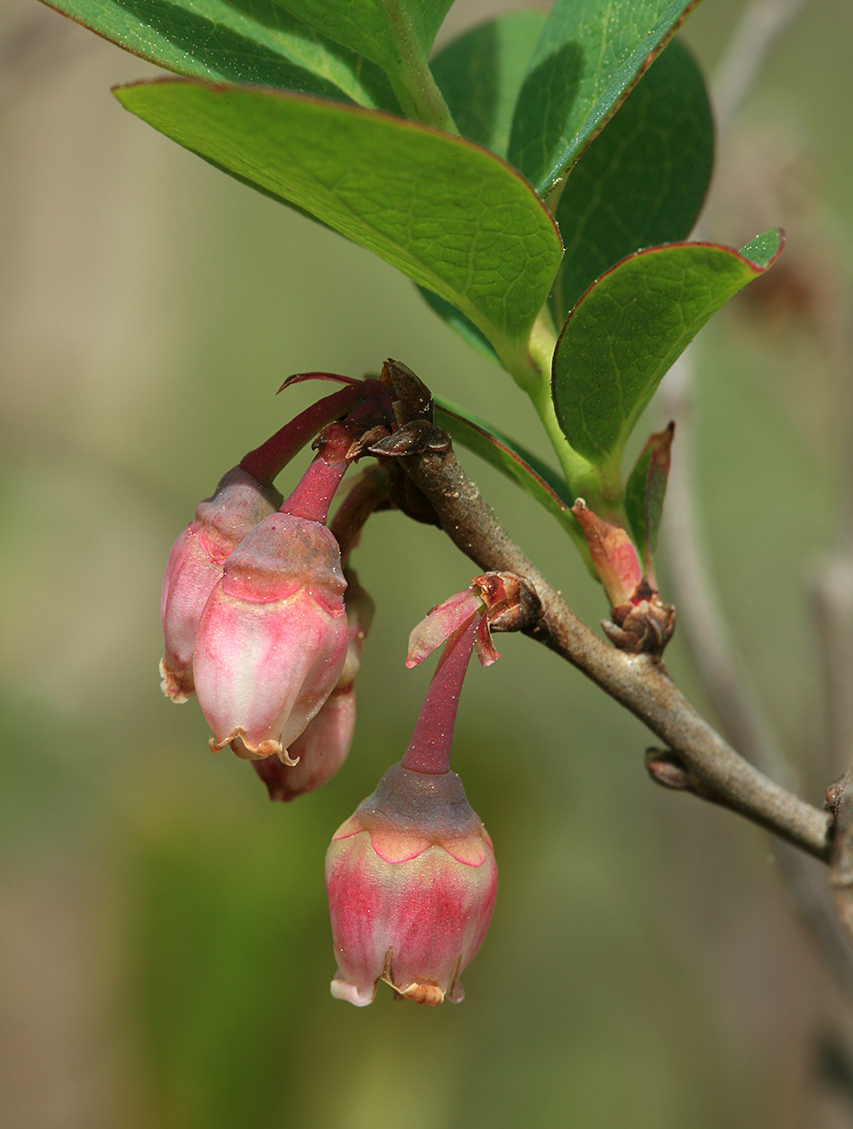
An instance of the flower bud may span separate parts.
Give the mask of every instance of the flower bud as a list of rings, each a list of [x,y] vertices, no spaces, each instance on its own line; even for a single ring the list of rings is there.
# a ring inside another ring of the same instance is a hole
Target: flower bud
[[[645,580],[637,551],[629,535],[623,528],[603,520],[587,507],[583,499],[578,499],[571,510],[583,530],[594,566],[604,587],[611,605],[615,607],[628,602]]]
[[[322,523],[287,513],[276,513],[266,518],[247,535],[225,563],[223,575],[210,594],[200,620],[194,658],[195,683],[200,706],[214,733],[210,745],[216,752],[228,743],[239,756],[249,759],[276,754],[290,764],[286,750],[318,712],[339,680],[347,653],[347,625],[343,597],[345,586],[336,539]]]
[[[408,770],[397,763],[385,773],[376,790],[337,831],[326,855],[326,879],[338,972],[331,986],[332,995],[361,1007],[372,1002],[379,979],[387,981],[400,996],[433,1006],[446,997],[457,1003],[465,996],[459,978],[478,950],[488,929],[497,891],[497,872],[492,844],[480,820],[467,801],[462,783],[455,773],[430,774]]]
[[[177,703],[185,702],[194,689],[193,656],[199,621],[207,599],[222,575],[224,562],[248,533],[262,520],[276,511],[282,503],[282,497],[272,485],[263,486],[252,476],[237,466],[222,478],[213,496],[200,503],[196,510],[194,521],[185,529],[172,548],[163,582],[161,612],[165,648],[160,667],[163,692]]]
[[[372,599],[359,585],[355,571],[347,569],[345,573],[347,584],[345,600],[348,629],[347,657],[336,687],[319,711],[288,749],[288,756],[299,763],[286,765],[276,756],[252,762],[254,770],[266,785],[271,800],[287,802],[304,793],[313,791],[325,784],[338,772],[349,754],[356,724],[356,697],[353,683],[359,668],[363,644],[373,617],[374,607]]]
[[[603,584],[611,605],[612,621],[602,621],[602,629],[615,646],[632,653],[662,654],[675,629],[675,610],[673,606],[664,604],[657,590],[651,586],[643,570],[637,550],[629,535],[623,528],[604,521],[588,508],[582,499],[578,499],[571,510],[582,527],[594,566]]]

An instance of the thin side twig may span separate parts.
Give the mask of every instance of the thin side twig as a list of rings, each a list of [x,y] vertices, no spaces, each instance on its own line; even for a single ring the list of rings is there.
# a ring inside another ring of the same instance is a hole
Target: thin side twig
[[[527,579],[542,603],[541,617],[525,632],[562,656],[638,717],[675,753],[707,794],[717,802],[741,814],[822,861],[829,858],[831,816],[794,796],[747,762],[688,704],[661,662],[645,655],[628,655],[601,641],[569,608],[557,592],[515,544],[456,459],[448,436],[434,428],[420,449],[399,458],[406,473],[430,501],[445,532],[462,551],[484,571],[512,571]]]

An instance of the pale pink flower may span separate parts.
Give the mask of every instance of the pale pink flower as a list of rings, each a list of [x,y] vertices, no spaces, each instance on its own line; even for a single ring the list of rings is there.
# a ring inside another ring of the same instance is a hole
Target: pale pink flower
[[[343,597],[345,586],[336,539],[322,523],[284,512],[268,516],[249,533],[225,563],[223,575],[208,598],[199,625],[194,658],[195,681],[199,704],[214,734],[210,744],[215,751],[229,744],[237,754],[248,759],[276,754],[288,764],[287,750],[322,707],[339,680],[347,652],[347,625]]]
[[[372,1002],[380,978],[390,984],[400,996],[434,1006],[446,998],[459,1003],[465,994],[458,977],[474,957],[486,935],[497,892],[497,872],[491,840],[466,798],[460,778],[454,773],[428,774],[409,770],[398,764],[387,771],[376,790],[336,832],[326,857],[326,878],[338,972],[331,985],[332,995],[361,1007]]]

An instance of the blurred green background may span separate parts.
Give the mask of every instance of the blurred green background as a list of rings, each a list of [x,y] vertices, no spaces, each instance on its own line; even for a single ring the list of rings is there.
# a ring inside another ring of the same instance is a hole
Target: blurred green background
[[[222,473],[310,399],[302,387],[274,398],[283,377],[298,370],[375,371],[389,354],[410,364],[429,384],[532,445],[541,445],[533,413],[506,377],[435,320],[406,280],[361,250],[223,176],[121,111],[108,86],[154,70],[30,1],[7,0],[0,11],[0,466],[0,670],[0,1124],[6,1129],[234,1129],[486,1129],[524,1125],[648,1129],[845,1125],[816,1069],[816,1049],[831,993],[808,942],[791,917],[768,837],[729,814],[653,788],[642,767],[648,732],[573,670],[525,638],[501,637],[502,662],[472,670],[460,710],[454,762],[496,845],[502,885],[489,938],[465,977],[466,1002],[430,1011],[396,1003],[384,985],[366,1011],[332,1000],[327,985],[335,971],[321,874],[327,840],[405,747],[433,664],[408,672],[402,666],[409,628],[476,572],[435,531],[386,513],[372,520],[354,562],[378,609],[358,683],[359,726],[351,759],[330,786],[289,806],[273,805],[246,764],[207,752],[207,729],[194,703],[177,710],[158,691],[159,587],[170,544]],[[696,403],[698,479],[713,565],[753,682],[816,804],[839,767],[825,764],[816,648],[802,589],[830,538],[843,439],[836,410],[846,373],[836,349],[853,241],[849,0],[814,0],[775,50],[722,158],[704,234],[736,245],[773,223],[788,228],[787,272],[779,286],[723,312],[702,336]],[[605,614],[601,597],[555,524],[474,459],[465,460],[515,536],[589,623]],[[685,31],[706,67],[712,68],[742,6],[734,0],[707,0]],[[672,672],[703,705],[682,639],[669,652]],[[443,35],[475,22],[498,6],[461,0]],[[665,422],[653,405],[648,428]]]

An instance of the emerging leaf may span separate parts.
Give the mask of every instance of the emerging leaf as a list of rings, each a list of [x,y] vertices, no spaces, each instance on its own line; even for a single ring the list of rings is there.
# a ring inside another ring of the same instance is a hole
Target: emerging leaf
[[[671,460],[671,449],[675,427],[673,422],[663,431],[652,434],[643,449],[627,481],[625,493],[625,509],[633,536],[643,562],[644,570],[652,586],[656,587],[653,564]]]

